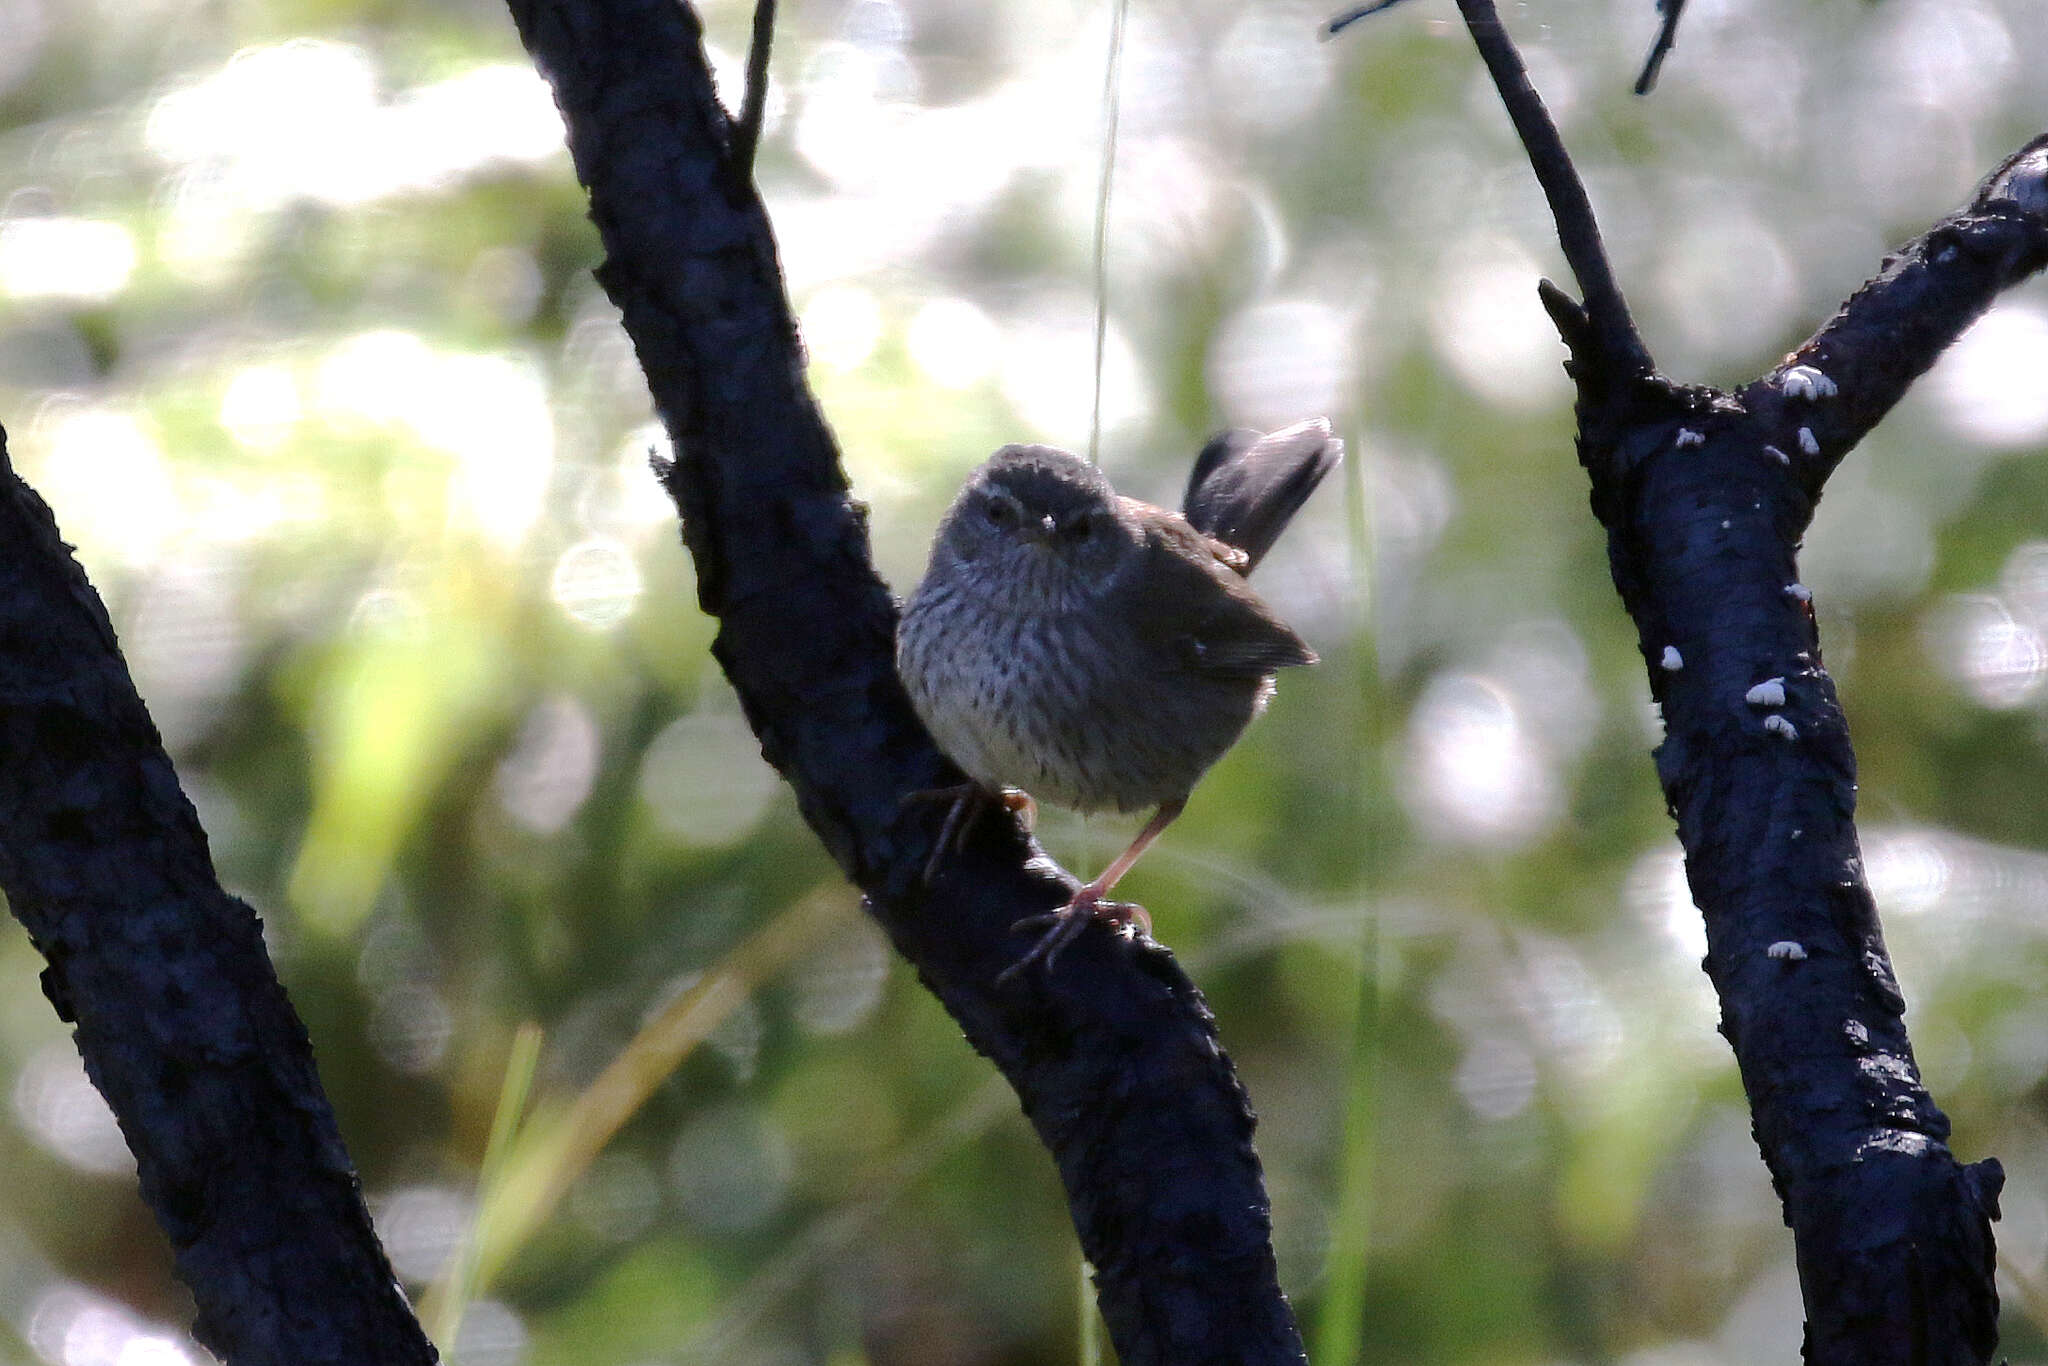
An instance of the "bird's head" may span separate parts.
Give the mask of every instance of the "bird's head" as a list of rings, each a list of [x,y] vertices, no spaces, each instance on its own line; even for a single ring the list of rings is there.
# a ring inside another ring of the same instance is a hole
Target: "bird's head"
[[[1137,546],[1137,532],[1101,470],[1068,452],[1047,446],[1013,445],[1002,448],[972,475],[940,527],[938,550],[952,559],[978,595],[1001,600],[1020,611],[1065,611],[1103,592]]]

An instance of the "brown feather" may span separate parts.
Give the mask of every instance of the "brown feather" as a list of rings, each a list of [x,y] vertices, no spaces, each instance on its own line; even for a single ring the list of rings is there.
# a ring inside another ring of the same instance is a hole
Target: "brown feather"
[[[1140,599],[1132,616],[1140,635],[1161,659],[1196,674],[1222,679],[1258,679],[1281,668],[1315,664],[1317,657],[1307,644],[1260,599],[1237,570],[1243,553],[1197,531],[1177,514],[1155,512],[1145,523],[1144,566],[1133,576]]]

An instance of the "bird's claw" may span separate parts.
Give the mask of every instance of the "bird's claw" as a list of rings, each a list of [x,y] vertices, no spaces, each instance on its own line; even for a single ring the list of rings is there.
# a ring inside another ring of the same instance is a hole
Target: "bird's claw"
[[[1060,951],[1075,939],[1090,922],[1103,923],[1122,936],[1150,935],[1151,919],[1144,907],[1135,903],[1104,900],[1085,886],[1068,904],[1056,910],[1021,918],[1010,927],[1013,934],[1043,930],[1038,940],[1025,955],[997,976],[998,986],[1004,984],[1034,964],[1042,963],[1049,972]]]
[[[1019,814],[1026,835],[1034,829],[1037,813],[1036,802],[1027,793],[1012,787],[993,792],[977,783],[970,782],[943,787],[913,790],[900,798],[899,807],[936,802],[948,802],[948,810],[922,872],[923,886],[931,887],[945,859],[961,850],[981,816],[994,805]]]

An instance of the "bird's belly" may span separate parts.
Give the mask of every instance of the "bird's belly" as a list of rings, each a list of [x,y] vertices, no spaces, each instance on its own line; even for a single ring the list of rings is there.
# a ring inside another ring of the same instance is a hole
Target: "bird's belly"
[[[1170,668],[1147,668],[1142,648],[1130,640],[1102,640],[1075,616],[1019,616],[968,609],[921,613],[916,602],[904,623],[900,662],[914,705],[941,748],[972,778],[989,787],[1020,787],[1038,798],[1080,810],[1135,810],[1185,796],[1204,771],[1227,750],[1271,694],[1271,680],[1217,680]]]

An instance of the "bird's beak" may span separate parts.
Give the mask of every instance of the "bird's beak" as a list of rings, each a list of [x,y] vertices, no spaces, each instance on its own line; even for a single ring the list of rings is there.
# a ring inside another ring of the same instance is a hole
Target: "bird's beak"
[[[1043,544],[1050,544],[1056,534],[1057,524],[1051,515],[1042,515],[1034,522],[1026,522],[1023,527],[1027,539]]]

